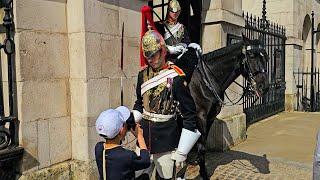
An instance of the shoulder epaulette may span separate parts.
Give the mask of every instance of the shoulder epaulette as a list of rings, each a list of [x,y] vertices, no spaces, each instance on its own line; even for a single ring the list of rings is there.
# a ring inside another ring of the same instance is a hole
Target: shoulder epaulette
[[[169,66],[171,67],[170,68],[174,69],[178,74],[180,76],[185,76],[185,74],[182,69],[177,66],[173,64]]]

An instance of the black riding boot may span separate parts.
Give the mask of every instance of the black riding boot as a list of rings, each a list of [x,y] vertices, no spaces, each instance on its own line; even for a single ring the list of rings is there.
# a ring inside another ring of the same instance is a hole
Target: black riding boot
[[[149,175],[147,174],[143,174],[138,177],[134,179],[136,180],[150,180]]]
[[[156,180],[172,180],[172,178],[168,179],[163,178],[159,176],[158,172],[156,172]]]

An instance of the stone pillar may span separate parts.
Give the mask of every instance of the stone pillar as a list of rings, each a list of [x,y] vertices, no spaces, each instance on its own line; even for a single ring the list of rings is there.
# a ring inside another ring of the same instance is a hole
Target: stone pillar
[[[19,136],[21,145],[25,150],[23,165],[24,173],[44,168],[71,159],[71,144],[69,82],[68,37],[66,15],[66,2],[62,0],[14,0],[14,18],[16,29],[15,33],[16,51],[16,70],[17,88],[18,110],[20,125],[20,132]]]
[[[108,1],[108,2],[96,0],[69,0],[67,5],[68,19],[69,47],[70,71],[71,121],[72,143],[72,158],[84,162],[79,164],[81,171],[75,166],[75,177],[82,179],[93,178],[98,173],[92,169],[94,156],[94,147],[97,142],[102,139],[97,135],[95,128],[95,122],[98,115],[104,110],[108,108],[114,108],[120,105],[121,81],[123,85],[124,101],[124,105],[132,108],[135,97],[135,91],[136,77],[139,70],[139,62],[140,22],[140,8],[144,2],[140,0],[134,4],[130,1]],[[124,64],[124,68],[121,72],[120,63],[121,59],[122,37],[123,41],[124,56],[123,60]],[[124,33],[123,38],[121,33],[124,26]]]
[[[244,20],[242,16],[242,0],[217,0],[215,1],[203,0],[203,11],[202,15],[203,31],[202,45],[204,53],[205,53],[227,46],[227,35],[230,34],[240,36],[244,26]],[[243,113],[242,105],[229,107],[225,106],[222,110],[211,129],[208,139],[208,148],[211,149],[222,151],[226,150],[245,139],[246,121]],[[241,92],[241,88],[239,86],[232,84],[227,92],[231,99],[240,98],[241,95],[232,93],[233,91],[237,92]],[[241,83],[242,81],[240,78],[236,80]]]

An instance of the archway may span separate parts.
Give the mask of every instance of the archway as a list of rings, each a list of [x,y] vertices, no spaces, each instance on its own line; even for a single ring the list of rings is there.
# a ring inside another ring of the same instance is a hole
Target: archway
[[[311,19],[309,15],[306,15],[305,19],[304,19],[302,35],[303,44],[302,53],[302,60],[300,63],[300,68],[305,70],[308,69],[310,70],[311,64],[311,28]]]

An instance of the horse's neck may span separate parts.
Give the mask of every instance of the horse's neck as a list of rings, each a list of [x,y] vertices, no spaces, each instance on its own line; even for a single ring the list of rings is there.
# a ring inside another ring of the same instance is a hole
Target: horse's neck
[[[218,85],[219,86],[221,91],[224,92],[230,85],[240,74],[240,69],[239,71],[241,61],[242,61],[243,56],[242,51],[242,46],[241,46],[230,49],[224,48],[217,51],[225,51],[225,55],[222,55],[215,58],[208,62],[210,68],[214,74],[214,77],[212,77]]]

